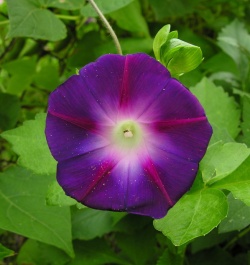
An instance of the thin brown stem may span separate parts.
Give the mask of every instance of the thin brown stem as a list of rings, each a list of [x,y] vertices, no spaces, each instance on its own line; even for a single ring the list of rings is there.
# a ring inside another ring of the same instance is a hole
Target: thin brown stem
[[[99,8],[94,1],[95,0],[88,0],[90,4],[91,4],[93,8],[99,16],[104,25],[107,29],[113,39],[115,45],[117,50],[118,54],[122,55],[122,50],[118,39],[114,31],[108,21],[105,17],[102,12]]]

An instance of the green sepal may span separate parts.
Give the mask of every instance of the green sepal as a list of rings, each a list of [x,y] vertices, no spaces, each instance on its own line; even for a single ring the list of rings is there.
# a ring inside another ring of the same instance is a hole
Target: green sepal
[[[156,59],[160,61],[170,72],[173,77],[178,77],[183,74],[189,72],[193,70],[201,63],[203,59],[202,54],[200,47],[191,44],[178,39],[178,32],[174,31],[170,32],[170,24],[163,26],[156,35],[153,44],[153,48],[155,55]]]
[[[203,61],[202,52],[200,48],[200,47],[190,44],[176,38],[172,38],[174,39],[171,39],[162,46],[162,51],[161,62],[167,67],[170,72],[172,76],[179,76],[183,74],[191,71],[198,67],[198,65]]]
[[[161,49],[163,45],[171,39],[174,38],[178,38],[178,32],[176,31],[170,32],[170,24],[167,24],[159,30],[154,39],[153,44],[153,49],[156,59],[159,60],[161,59]]]

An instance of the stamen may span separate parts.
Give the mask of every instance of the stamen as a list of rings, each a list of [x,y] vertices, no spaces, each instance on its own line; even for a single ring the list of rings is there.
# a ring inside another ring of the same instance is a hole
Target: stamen
[[[124,130],[123,133],[124,133],[124,137],[127,138],[132,138],[133,136],[133,135],[132,131],[128,130]]]
[[[118,149],[123,150],[130,150],[139,147],[142,140],[142,130],[140,126],[136,121],[130,120],[123,120],[119,122],[114,127],[112,135],[112,141]]]

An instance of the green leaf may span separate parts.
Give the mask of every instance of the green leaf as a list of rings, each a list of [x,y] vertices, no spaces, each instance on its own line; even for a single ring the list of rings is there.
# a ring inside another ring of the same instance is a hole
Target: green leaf
[[[153,9],[156,16],[156,19],[161,21],[162,20],[169,17],[175,17],[182,16],[189,13],[193,12],[196,8],[197,4],[201,1],[199,0],[186,0],[185,2],[181,0],[174,0],[176,1],[168,0],[148,0],[151,5]]]
[[[200,237],[191,242],[191,250],[192,254],[199,252],[202,250],[209,249],[222,243],[228,240],[231,236],[232,235],[226,234],[218,234],[218,229],[215,229],[210,232],[210,233],[203,237]],[[223,222],[225,219],[222,221]]]
[[[40,59],[37,65],[36,69],[37,71],[33,79],[35,84],[40,88],[47,89],[45,90],[51,91],[55,89],[60,83],[59,76],[59,65],[58,60],[52,58],[48,56],[44,56],[44,57]]]
[[[153,45],[153,49],[155,56],[156,59],[160,61],[161,60],[162,50],[162,46],[168,41],[168,37],[170,33],[170,25],[168,24],[159,30],[154,39]],[[178,33],[176,33],[177,35],[178,35]],[[177,38],[178,36],[176,36],[176,37]]]
[[[92,61],[96,60],[97,56],[94,54],[94,50],[93,49],[103,42],[100,38],[99,34],[95,31],[91,31],[91,32],[86,33],[81,40],[77,42],[74,52],[68,57],[67,63],[71,68],[74,67],[80,68],[89,63]],[[114,44],[112,40],[112,47],[114,47]],[[109,51],[108,49],[105,53],[106,53],[110,52]]]
[[[119,231],[119,232],[131,234],[131,233],[135,233],[135,234],[139,231],[146,228],[148,225],[152,225],[152,219],[148,217],[136,215],[129,215],[131,214],[127,215],[119,221],[119,219],[115,227],[115,231]]]
[[[118,0],[120,1],[114,0],[105,1],[101,0],[95,0],[96,5],[97,5],[102,12],[104,14],[108,14],[119,9],[120,9],[134,1],[135,0]],[[90,4],[88,4],[81,9],[81,13],[83,16],[90,17],[97,17],[98,15]]]
[[[157,33],[154,39],[153,44],[153,49],[155,56],[157,60],[160,60],[161,51],[160,51],[162,46],[168,39],[168,38],[170,31],[171,26],[169,24],[164,26],[157,32]],[[177,36],[175,36],[176,39],[178,36],[178,34],[176,31]]]
[[[70,265],[103,265],[101,264],[131,265],[131,263],[125,260],[121,257],[120,257],[118,253],[114,253],[108,245],[104,239],[93,239],[95,240],[87,241],[76,241],[74,245],[76,256],[74,260],[71,260],[73,261],[67,264]]]
[[[236,103],[233,97],[229,97],[227,93],[220,87],[215,86],[213,83],[206,78],[203,78],[201,82],[196,85],[196,86],[191,88],[190,90],[198,99],[204,108],[209,121],[212,125],[216,125],[219,129],[226,129],[233,138],[234,138],[238,135],[239,131],[240,116],[240,112]]]
[[[66,206],[71,206],[77,204],[77,201],[70,197],[66,195],[64,191],[58,183],[57,181],[53,181],[49,186],[47,193],[46,200],[46,204],[52,206],[61,206],[59,207]]]
[[[22,57],[24,58],[14,60],[6,63],[3,66],[3,68],[9,72],[9,74],[14,75],[19,75],[24,77],[28,76],[32,76],[35,72],[36,65],[36,61],[35,57]]]
[[[20,167],[12,167],[0,175],[0,227],[3,229],[52,245],[64,250],[68,255],[73,256],[73,251],[71,243],[71,230],[70,213],[69,208],[49,207],[45,205],[45,198],[48,185],[51,181],[51,177],[47,176],[36,175],[29,171]]]
[[[215,72],[217,73],[212,73],[209,77],[209,79],[213,82],[217,83],[217,84],[222,86],[223,87],[239,87],[239,78],[232,73],[228,72]]]
[[[239,76],[239,72],[235,63],[232,58],[228,55],[222,52],[219,52],[210,58],[204,61],[203,65],[202,63],[202,68],[206,70],[210,73],[223,72],[229,72],[235,74],[235,76]]]
[[[43,174],[48,174],[56,172],[56,162],[53,158],[49,150],[46,140],[44,132],[45,128],[45,122],[46,114],[37,114],[35,120],[25,121],[23,125],[19,127],[2,133],[1,136],[8,141],[13,145],[13,149],[19,156],[18,164],[32,170],[36,173]]]
[[[17,265],[22,265],[26,264],[33,265],[63,265],[70,261],[70,257],[64,253],[64,252],[57,248],[40,242],[34,240],[28,239],[22,246],[18,254],[17,261]]]
[[[182,84],[188,88],[189,88],[196,85],[199,81],[200,82],[203,77],[203,74],[199,68],[197,68],[193,70],[178,77],[178,78]]]
[[[178,32],[174,31],[170,33],[170,25],[166,25],[158,31],[155,37],[153,44],[153,48],[155,55],[156,59],[160,61],[170,72],[172,76],[178,77],[183,74],[191,71],[195,69],[203,60],[202,56],[202,52],[200,47],[193,45],[178,39]]]
[[[62,39],[66,37],[66,27],[53,13],[48,10],[44,9],[44,7],[39,0],[32,0],[34,1],[26,0],[6,0],[8,6],[10,23],[10,30],[7,37],[13,38],[14,37],[29,37],[37,39],[42,39],[52,41],[57,41]]]
[[[243,91],[237,88],[233,88],[232,90],[235,95],[238,95],[242,97],[242,98],[245,97],[249,98],[250,100],[250,93],[248,92]]]
[[[8,71],[11,76],[8,81],[7,90],[7,92],[12,94],[19,95],[25,90],[29,89],[35,72],[36,65],[36,61],[35,57],[23,57],[23,58],[11,61],[3,65],[3,68]]]
[[[83,5],[84,1],[74,0],[40,0],[40,2],[42,2],[48,7],[55,7],[61,9],[69,10],[73,10],[80,9]]]
[[[232,142],[236,142],[234,140],[229,134],[227,130],[228,129],[223,128],[219,128],[217,125],[213,124],[213,133],[209,143],[209,145],[211,145],[221,141],[224,143]]]
[[[172,241],[174,245],[179,246],[186,243],[195,238],[204,235],[208,233],[221,222],[222,219],[226,217],[227,213],[227,202],[226,197],[223,192],[215,189],[204,189],[197,192],[184,195],[174,206],[174,207],[170,209],[168,213],[164,218],[154,221],[154,225],[156,229],[160,231]]]
[[[5,53],[1,61],[1,63],[8,62],[12,60],[17,59],[21,53],[24,47],[27,40],[26,40],[22,38],[18,38],[20,39],[15,39],[15,45],[11,46],[13,47]],[[12,40],[7,40],[6,35],[7,37],[7,33],[9,30],[9,25],[8,23],[8,28],[6,28],[6,33],[3,33],[0,29],[0,36],[2,35],[1,39],[6,39],[7,42],[9,42]],[[1,44],[0,47],[4,48],[3,44],[2,46]]]
[[[249,147],[250,145],[250,98],[243,96],[242,99],[243,106],[242,113],[242,124],[241,122],[242,135],[240,135],[237,139],[238,141],[246,143]]]
[[[142,52],[146,53],[150,53],[152,50],[152,46],[153,40],[150,38],[122,38],[119,40],[122,48],[123,54],[128,54]],[[112,40],[99,45],[97,45],[94,49],[96,56],[97,57],[102,55],[105,53],[116,53],[116,49]]]
[[[0,262],[3,258],[7,257],[12,256],[15,254],[14,251],[9,249],[5,247],[0,243]]]
[[[20,112],[21,109],[20,104],[18,97],[8,94],[0,92],[0,132],[6,130],[11,129],[14,127],[18,120]]]
[[[183,41],[176,38],[172,38],[163,45],[161,51],[161,61],[167,68],[173,76],[177,76],[195,69],[201,63],[203,59],[202,54],[200,47],[193,45]]]
[[[142,16],[140,4],[138,0],[134,0],[134,1],[124,7],[123,8],[111,13],[110,16],[116,21],[118,26],[123,29],[133,32],[142,33],[141,35],[146,37],[150,36],[147,24],[145,18]]]
[[[202,172],[202,176],[205,183],[211,184],[225,177],[231,173],[240,166],[249,155],[250,153],[250,149],[246,145],[238,143],[233,142],[224,144],[221,142],[217,142],[217,143],[209,146],[206,153],[204,157],[200,163],[200,171]]]
[[[179,27],[178,25],[178,33],[180,37],[181,35],[181,39],[187,42],[197,46],[200,47],[206,60],[209,58],[211,58],[215,53],[214,47],[214,43],[208,41],[206,35],[201,34],[195,30],[194,29],[193,27],[190,27],[190,25],[183,23],[186,24]],[[203,67],[203,62],[202,64],[202,69]]]
[[[96,210],[87,208],[80,210],[72,208],[72,230],[73,238],[75,239],[88,240],[93,239],[96,237],[100,237],[107,233],[111,231],[116,223],[126,215],[126,213],[120,213]]]
[[[239,231],[250,225],[250,207],[246,205],[242,202],[240,200],[236,200],[231,194],[228,196],[229,210],[227,217],[220,223],[219,228],[219,232],[222,233],[226,233],[232,231],[238,230]]]
[[[243,264],[247,264],[244,262],[236,262],[235,258],[233,258],[230,254],[230,252],[222,249],[222,248],[218,246],[216,247],[206,251],[202,251],[194,255],[190,255],[189,259],[188,260],[190,265],[230,265]]]
[[[218,36],[218,44],[222,49],[222,50],[230,56],[234,60],[238,67],[241,77],[244,81],[247,77],[249,69],[249,63],[250,47],[249,49],[250,36],[245,28],[244,24],[239,21],[235,19],[234,21],[222,29]]]
[[[183,265],[183,258],[179,255],[175,255],[172,253],[167,249],[168,250],[165,250],[163,254],[158,260],[156,265],[164,265],[168,264],[175,265]]]
[[[247,205],[250,206],[250,180],[249,176],[250,166],[250,157],[248,157],[241,166],[236,169],[233,173],[219,181],[218,181],[211,185],[211,187],[219,189],[225,189],[231,191],[234,197],[242,201]]]
[[[140,265],[148,264],[152,264],[152,260],[154,260],[155,256],[155,250],[154,248],[156,244],[156,232],[153,228],[151,224],[149,226],[140,230],[133,234],[128,234],[120,233],[116,234],[116,240],[120,250],[121,248],[121,255],[123,256],[127,256],[129,261],[130,260],[131,260],[131,264]]]

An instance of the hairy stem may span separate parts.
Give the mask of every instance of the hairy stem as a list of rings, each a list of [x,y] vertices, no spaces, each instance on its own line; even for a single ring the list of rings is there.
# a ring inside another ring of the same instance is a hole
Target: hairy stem
[[[103,14],[94,1],[95,0],[88,0],[90,4],[91,4],[93,8],[99,16],[104,25],[107,29],[113,39],[114,42],[117,50],[118,54],[122,55],[122,50],[118,39],[114,31],[109,23]]]

